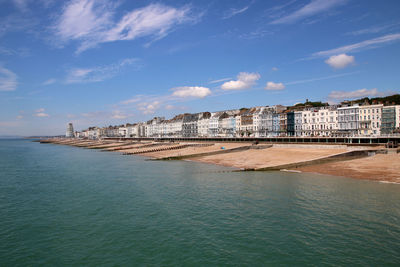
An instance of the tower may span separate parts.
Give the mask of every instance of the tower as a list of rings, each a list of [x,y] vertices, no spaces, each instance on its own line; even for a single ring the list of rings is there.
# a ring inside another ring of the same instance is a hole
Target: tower
[[[66,137],[68,138],[72,138],[74,137],[74,133],[73,124],[71,123],[69,123],[67,127],[66,133]]]

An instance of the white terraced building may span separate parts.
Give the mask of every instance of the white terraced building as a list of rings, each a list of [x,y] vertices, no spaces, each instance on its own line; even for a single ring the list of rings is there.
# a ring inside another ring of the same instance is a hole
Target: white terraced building
[[[332,107],[324,107],[319,109],[318,108],[314,108],[307,110],[302,111],[302,118],[303,118],[301,127],[302,129],[302,136],[336,136],[338,129],[338,117],[337,110]]]
[[[231,116],[227,114],[225,115],[227,116],[221,119],[219,124],[220,126],[220,136],[223,137],[234,137],[236,134],[236,120],[234,116]]]
[[[359,123],[359,108],[361,108],[357,105],[352,105],[354,106],[350,106],[342,107],[338,108],[338,125],[339,123],[338,131],[339,135],[344,136],[353,137],[358,135]]]
[[[329,106],[317,108],[311,108],[299,111],[283,110],[283,106],[243,108],[239,110],[229,110],[210,113],[204,112],[193,114],[186,113],[178,115],[168,121],[158,116],[144,123],[128,124],[121,126],[112,126],[100,128],[96,127],[91,127],[75,136],[93,139],[105,137],[224,137],[247,137],[308,136],[335,137],[380,136],[396,134],[400,134],[400,105],[389,106],[375,105]]]
[[[208,136],[211,137],[217,137],[219,132],[219,118],[222,114],[222,112],[213,112],[215,113],[211,113],[211,116],[209,120],[208,132]]]
[[[295,136],[297,136],[297,137],[302,135],[302,111],[295,111],[294,113],[295,127],[294,125],[295,131]]]
[[[317,120],[319,124],[318,135],[321,136],[332,136],[336,135],[338,128],[338,112],[336,108],[334,107],[327,107],[320,109],[318,112],[318,116]]]
[[[359,111],[359,129],[358,134],[361,136],[379,136],[380,134],[381,120],[383,104],[378,104],[380,105],[368,105],[360,106]]]
[[[126,126],[127,131],[126,133],[126,137],[138,137],[138,126],[139,125],[136,124],[132,125]]]
[[[207,137],[208,135],[210,119],[209,117],[202,117],[202,118],[198,120],[198,136],[201,137]]]
[[[257,107],[255,111],[253,113],[253,127],[254,137],[261,137],[265,135],[265,126],[262,124],[265,122],[265,118],[263,121],[264,115],[264,111],[268,109],[268,107]]]

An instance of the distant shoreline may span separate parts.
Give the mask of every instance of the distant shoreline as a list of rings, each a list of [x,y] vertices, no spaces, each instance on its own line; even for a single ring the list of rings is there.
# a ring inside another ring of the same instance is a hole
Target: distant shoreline
[[[52,138],[40,140],[41,143],[46,143],[75,146],[90,149],[98,149],[122,153],[126,155],[138,155],[150,158],[154,160],[187,160],[236,168],[243,171],[276,171],[307,172],[387,182],[400,183],[400,158],[399,149],[387,149],[382,146],[365,146],[325,144],[276,144],[264,143],[256,144],[249,142],[172,142],[143,141],[89,140]]]

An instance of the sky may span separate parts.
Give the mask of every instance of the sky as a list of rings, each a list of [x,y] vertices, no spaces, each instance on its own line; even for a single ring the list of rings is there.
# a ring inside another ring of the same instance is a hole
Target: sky
[[[175,0],[150,1],[146,0],[120,0],[116,1],[94,0],[57,1],[53,0],[0,0],[0,135],[53,135],[64,134],[68,123],[73,122],[75,130],[82,130],[90,126],[104,126],[145,121],[156,116],[172,117],[177,114],[188,112],[214,111],[280,104],[290,105],[307,100],[334,103],[354,98],[390,95],[400,92],[400,0],[195,0],[191,1]]]

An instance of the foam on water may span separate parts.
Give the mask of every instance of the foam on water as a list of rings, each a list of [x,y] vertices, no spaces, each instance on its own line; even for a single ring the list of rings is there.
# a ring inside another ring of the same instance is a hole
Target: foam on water
[[[400,184],[399,182],[385,181],[379,181],[379,183],[390,184]]]

